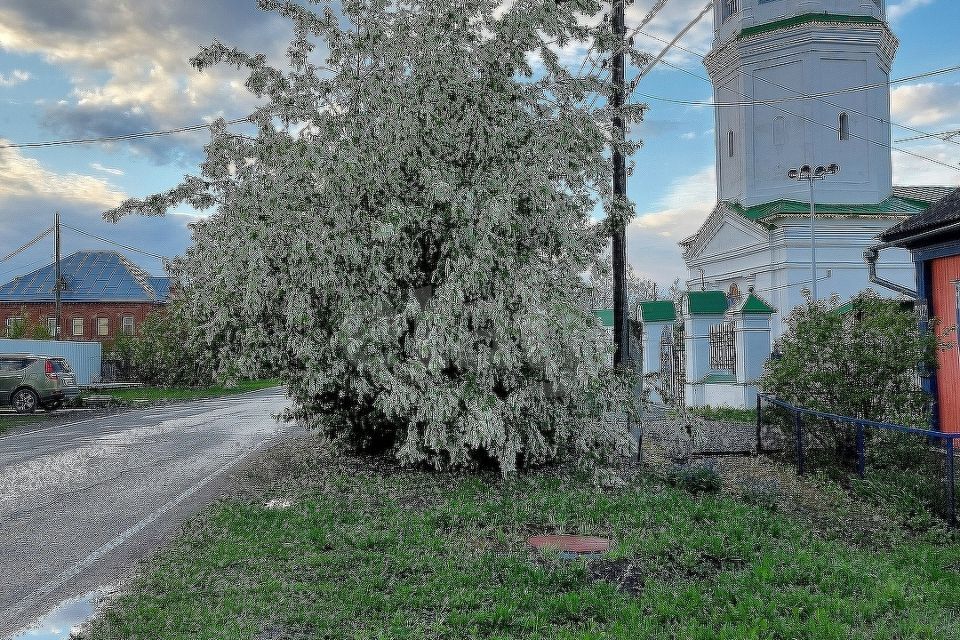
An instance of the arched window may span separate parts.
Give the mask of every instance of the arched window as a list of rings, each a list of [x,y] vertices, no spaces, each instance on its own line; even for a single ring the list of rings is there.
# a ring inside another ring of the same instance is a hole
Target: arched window
[[[849,118],[847,113],[840,113],[839,116],[838,128],[839,138],[840,141],[845,141],[849,140]]]
[[[734,131],[730,130],[728,133],[728,138],[727,142],[728,146],[728,156],[733,159],[734,155]]]

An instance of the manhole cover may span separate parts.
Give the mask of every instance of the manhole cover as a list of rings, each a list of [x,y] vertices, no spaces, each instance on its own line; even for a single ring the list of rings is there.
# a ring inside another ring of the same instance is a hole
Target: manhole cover
[[[596,554],[608,551],[610,546],[610,541],[604,538],[574,535],[546,535],[530,537],[528,541],[531,546],[538,550],[547,549],[559,550],[564,555],[573,555]]]

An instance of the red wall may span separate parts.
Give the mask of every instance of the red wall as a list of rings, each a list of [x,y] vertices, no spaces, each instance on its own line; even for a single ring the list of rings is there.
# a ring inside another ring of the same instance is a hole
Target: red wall
[[[122,332],[122,316],[134,316],[134,332],[139,332],[140,325],[148,314],[163,307],[163,303],[105,303],[61,303],[61,340],[110,341]],[[46,318],[55,316],[55,305],[51,303],[32,303],[0,302],[0,337],[6,337],[6,318],[23,316],[25,311],[31,321],[46,324]],[[108,334],[104,336],[97,335],[97,318],[108,318]],[[83,335],[75,336],[72,330],[73,321],[75,317],[83,318]]]
[[[945,432],[960,433],[960,350],[956,332],[948,335],[948,340],[954,343],[951,350],[939,353],[939,368],[937,374],[937,390],[939,409],[940,429]],[[941,332],[957,325],[957,294],[954,282],[960,279],[960,255],[932,260],[930,264],[931,273],[930,286],[933,315],[940,319],[940,328]]]

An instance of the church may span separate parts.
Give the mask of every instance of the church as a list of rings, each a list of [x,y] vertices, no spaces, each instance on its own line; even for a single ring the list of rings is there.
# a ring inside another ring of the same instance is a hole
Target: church
[[[718,203],[696,234],[679,243],[689,275],[686,286],[690,291],[717,290],[725,292],[732,304],[750,290],[778,311],[771,318],[771,339],[781,336],[789,312],[811,295],[823,300],[837,294],[843,301],[870,286],[884,295],[890,292],[872,283],[862,254],[888,228],[923,211],[953,190],[949,187],[892,185],[889,79],[898,41],[886,21],[884,0],[720,0],[714,3],[715,38],[705,63],[714,86]],[[914,284],[914,263],[905,249],[883,251],[877,270],[881,278],[908,287]]]

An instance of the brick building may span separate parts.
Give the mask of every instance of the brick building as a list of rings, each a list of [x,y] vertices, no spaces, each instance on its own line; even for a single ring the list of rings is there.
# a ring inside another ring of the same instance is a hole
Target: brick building
[[[133,335],[148,314],[163,307],[169,301],[169,278],[152,276],[118,252],[83,250],[61,259],[61,316],[60,339],[108,342],[121,333]],[[56,335],[55,296],[55,263],[29,273],[0,286],[0,333],[7,336],[21,320],[29,326],[45,325],[51,335]]]

